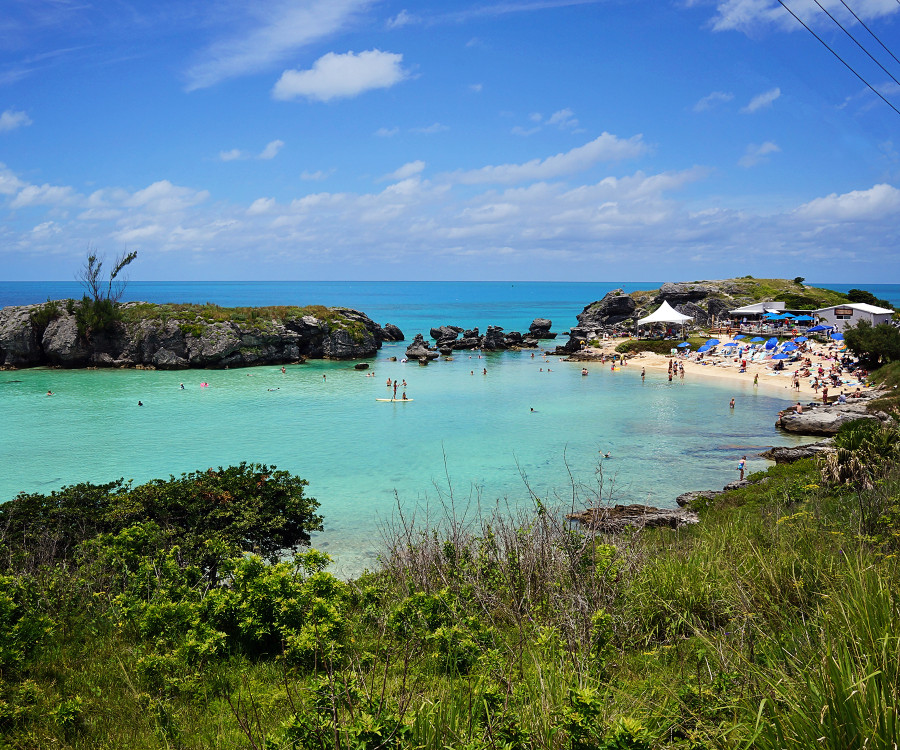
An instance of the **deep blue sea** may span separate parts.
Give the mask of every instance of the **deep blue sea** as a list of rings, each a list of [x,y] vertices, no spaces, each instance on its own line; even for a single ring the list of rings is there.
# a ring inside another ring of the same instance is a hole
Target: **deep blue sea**
[[[276,465],[309,479],[309,493],[320,501],[326,528],[313,542],[336,558],[336,571],[350,575],[370,566],[384,546],[379,532],[397,508],[490,505],[498,501],[515,508],[532,503],[531,494],[566,507],[596,499],[673,506],[676,495],[691,489],[718,488],[736,478],[736,460],[747,453],[751,471],[767,464],[753,455],[768,446],[798,441],[774,430],[774,414],[789,398],[788,390],[685,379],[672,382],[651,372],[643,383],[637,367],[614,371],[595,363],[584,378],[580,365],[525,352],[457,354],[452,361],[439,360],[427,367],[387,360],[391,356],[402,358],[407,343],[387,344],[370,363],[374,378],[344,362],[311,362],[301,365],[220,371],[56,370],[41,368],[0,373],[0,502],[22,491],[47,492],[68,483],[129,478],[138,481],[247,460]],[[659,281],[632,283],[282,282],[130,283],[126,299],[160,302],[214,302],[221,305],[318,304],[354,307],[381,323],[399,325],[408,338],[442,324],[526,330],[535,317],[551,318],[555,332],[573,327],[577,313],[612,289],[654,289]],[[0,306],[82,296],[77,283],[0,282]],[[383,403],[386,378],[406,380],[410,404]],[[900,305],[900,285],[866,285],[874,295]]]

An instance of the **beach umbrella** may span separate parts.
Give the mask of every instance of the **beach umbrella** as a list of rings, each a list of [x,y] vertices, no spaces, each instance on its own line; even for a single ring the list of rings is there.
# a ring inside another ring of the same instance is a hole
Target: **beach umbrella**
[[[790,343],[786,343],[782,348],[782,351],[793,351],[798,349],[799,348],[795,345]]]
[[[800,336],[795,339],[796,342],[804,342],[808,341],[808,338],[804,336]]]
[[[795,316],[789,313],[784,313],[782,316],[783,319],[793,319],[796,317]]]
[[[773,355],[772,359],[782,360],[791,358],[789,354],[780,353],[778,354]]]
[[[678,345],[678,348],[682,348],[689,347],[691,346],[690,342],[683,342]]]
[[[797,322],[805,322],[814,320],[810,317],[808,316],[798,316],[796,319]]]
[[[721,342],[717,339],[713,338],[704,343],[706,344],[704,345],[713,346],[718,344]]]
[[[778,338],[772,337],[766,342],[765,347],[767,349],[774,349],[778,344]]]
[[[739,340],[745,338],[745,335],[743,334],[738,334],[733,337],[735,340]]]
[[[818,325],[808,329],[806,333],[815,332],[819,332],[829,330],[831,329],[831,326]]]
[[[704,345],[697,349],[698,354],[699,353],[703,353],[709,350],[711,347],[707,345]]]
[[[830,337],[834,340],[835,340],[839,341],[844,339],[843,333],[839,333],[835,332],[837,333],[832,333]]]
[[[756,337],[750,339],[750,343],[759,343],[764,341],[765,339],[761,338],[763,337]]]

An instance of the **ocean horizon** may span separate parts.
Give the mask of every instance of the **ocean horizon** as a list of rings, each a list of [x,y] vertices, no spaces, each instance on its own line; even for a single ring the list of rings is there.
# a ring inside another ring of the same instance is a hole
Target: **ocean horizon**
[[[532,504],[534,495],[550,505],[571,505],[573,496],[671,507],[681,491],[720,488],[737,477],[736,460],[747,453],[751,472],[769,465],[754,455],[769,446],[805,442],[775,430],[774,416],[789,400],[790,392],[691,378],[669,383],[663,374],[649,373],[644,383],[638,366],[617,371],[590,362],[588,378],[581,375],[581,365],[529,352],[458,352],[451,361],[438,360],[427,367],[399,362],[414,334],[442,324],[526,330],[534,318],[551,318],[554,332],[568,330],[584,307],[614,288],[648,289],[659,283],[423,282],[131,282],[125,299],[207,302],[231,306],[278,304],[319,304],[355,307],[382,324],[395,323],[406,333],[407,342],[387,343],[370,362],[370,378],[347,362],[312,361],[301,365],[208,371],[62,370],[43,368],[0,372],[0,458],[5,469],[0,479],[0,502],[23,492],[46,492],[81,481],[104,482],[123,477],[136,482],[244,461],[272,464],[309,480],[308,493],[320,501],[326,529],[312,543],[336,557],[336,570],[349,576],[377,563],[380,528],[397,511],[452,503],[458,508],[503,504],[513,509]],[[22,304],[72,296],[76,283],[2,282],[0,304]],[[381,403],[387,378],[406,380],[409,404]],[[900,285],[860,285],[878,296],[900,304]]]

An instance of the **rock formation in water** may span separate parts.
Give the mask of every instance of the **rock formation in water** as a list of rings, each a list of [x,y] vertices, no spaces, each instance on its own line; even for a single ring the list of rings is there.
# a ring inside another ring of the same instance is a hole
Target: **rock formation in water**
[[[403,340],[403,334],[395,325],[383,328],[362,313],[348,308],[281,308],[279,315],[266,315],[267,308],[228,309],[211,306],[128,303],[120,305],[118,319],[95,331],[78,324],[81,302],[63,301],[36,305],[7,307],[0,310],[0,367],[17,368],[47,365],[68,368],[99,367],[143,367],[163,369],[220,368],[296,362],[309,358],[347,360],[374,356],[384,340]]]

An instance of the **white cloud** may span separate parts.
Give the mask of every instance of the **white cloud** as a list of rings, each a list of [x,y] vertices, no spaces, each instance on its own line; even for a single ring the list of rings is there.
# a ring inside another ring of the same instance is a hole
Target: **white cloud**
[[[521,136],[525,137],[533,135],[541,131],[541,127],[537,126],[530,128],[524,128],[520,126],[514,126],[511,130],[512,134]]]
[[[11,131],[20,127],[31,125],[32,121],[29,117],[26,112],[7,109],[0,116],[0,133]]]
[[[741,109],[741,113],[749,114],[771,106],[773,102],[779,98],[781,94],[780,88],[777,87],[753,97],[747,106]]]
[[[856,222],[895,216],[900,212],[900,190],[888,184],[878,184],[867,190],[852,191],[840,195],[833,193],[825,197],[815,199],[798,207],[794,213],[798,217],[815,221],[836,222]]]
[[[329,53],[318,59],[310,70],[286,70],[273,89],[273,97],[280,100],[287,100],[303,97],[320,101],[328,101],[338,98],[352,98],[372,89],[389,88],[404,80],[409,75],[402,67],[402,55],[373,49],[356,54],[351,51],[345,54]]]
[[[436,122],[429,126],[415,128],[411,128],[409,132],[416,134],[424,134],[427,135],[448,131],[450,127]]]
[[[716,13],[709,24],[714,31],[739,31],[749,35],[769,30],[780,31],[803,31],[803,27],[785,9],[777,0],[721,0],[716,3]],[[874,20],[896,13],[900,8],[895,0],[866,0],[855,4],[855,12],[864,21]],[[833,26],[832,22],[816,3],[789,3],[792,11],[810,27]],[[822,6],[845,26],[856,24],[856,20],[840,0],[820,0]]]
[[[468,89],[476,93],[479,93],[483,91],[483,84],[479,83],[475,83],[477,84],[470,84]]]
[[[378,137],[392,137],[396,135],[400,132],[399,127],[388,128],[386,127],[381,127],[374,133]]]
[[[5,164],[0,163],[0,195],[11,195],[16,193],[26,184],[18,178],[15,173],[8,169]]]
[[[647,147],[639,134],[625,141],[605,132],[601,136],[584,145],[542,160],[535,159],[523,164],[507,164],[495,166],[489,166],[467,171],[457,171],[446,176],[450,181],[466,184],[493,183],[514,183],[535,180],[551,179],[578,172],[588,168],[599,161],[609,161],[637,157],[647,152]]]
[[[222,19],[243,32],[211,43],[201,54],[200,58],[187,72],[187,91],[209,87],[223,80],[267,69],[285,59],[298,50],[335,33],[353,23],[362,11],[372,4],[372,0],[311,0],[301,3],[290,0],[268,0],[262,3],[232,4],[232,8],[245,8],[250,17]]]
[[[174,185],[167,180],[160,180],[141,190],[136,191],[124,202],[125,206],[146,208],[154,212],[166,213],[178,211],[195,206],[205,201],[209,196],[209,192],[205,190],[200,191]]]
[[[579,123],[578,119],[574,117],[574,112],[570,109],[567,108],[553,113],[547,121],[547,124],[557,126],[561,129],[572,129],[578,127]]]
[[[778,153],[781,149],[773,142],[767,141],[761,144],[749,144],[746,149],[744,156],[738,162],[740,166],[747,168],[755,166],[768,161],[767,156],[773,153]]]
[[[304,170],[300,175],[300,179],[306,181],[320,181],[326,179],[332,175],[335,171],[333,168],[326,171],[323,170],[311,171]]]
[[[228,162],[237,160],[246,159],[247,155],[239,149],[230,149],[232,150],[220,152],[218,158],[224,162]]]
[[[426,166],[424,161],[420,160],[416,160],[405,164],[393,172],[385,176],[382,180],[404,180],[408,178],[421,173]]]
[[[247,215],[255,215],[271,213],[276,206],[276,202],[274,198],[259,198],[254,201],[247,210]]]
[[[258,158],[265,160],[269,160],[274,158],[285,144],[280,140],[274,140],[269,142],[260,154]]]
[[[721,103],[725,103],[731,101],[734,97],[733,93],[727,92],[714,91],[701,99],[694,105],[693,110],[696,112],[706,111]]]
[[[419,19],[411,14],[405,9],[403,9],[395,16],[387,21],[386,25],[388,29],[397,29],[418,22]]]
[[[71,204],[76,198],[76,192],[69,186],[56,186],[45,184],[40,186],[36,185],[28,185],[22,188],[10,204],[13,209],[41,205],[54,205],[52,206]]]

